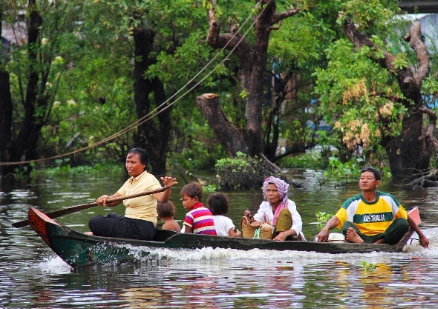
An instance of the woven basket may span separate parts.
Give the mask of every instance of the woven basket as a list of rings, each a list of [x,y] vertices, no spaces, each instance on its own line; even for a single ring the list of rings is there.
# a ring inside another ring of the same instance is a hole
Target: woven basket
[[[260,228],[260,238],[263,239],[272,239],[273,234],[272,233],[272,227],[271,225],[267,223],[263,223]]]
[[[245,238],[252,238],[254,237],[254,233],[256,229],[255,227],[252,227],[250,223],[248,218],[245,216],[243,216],[241,220],[242,237]]]

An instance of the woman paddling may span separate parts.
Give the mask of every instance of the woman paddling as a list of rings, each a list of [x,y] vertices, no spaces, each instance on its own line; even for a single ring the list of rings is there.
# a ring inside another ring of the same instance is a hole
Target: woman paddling
[[[255,221],[251,223],[251,226],[256,227],[260,227],[263,222],[272,222],[273,230],[273,240],[278,241],[283,241],[287,239],[292,240],[299,240],[306,241],[302,232],[302,222],[301,217],[296,208],[296,204],[292,200],[288,199],[288,194],[289,184],[278,178],[271,176],[264,181],[262,189],[265,200],[261,204],[258,211],[254,216]]]
[[[157,201],[162,202],[167,202],[169,198],[171,191],[170,187],[177,184],[176,178],[166,176],[161,178],[162,182],[170,189],[161,192],[122,201],[126,207],[125,216],[122,216],[115,213],[110,213],[105,216],[94,216],[89,221],[89,227],[92,233],[86,233],[92,235],[110,237],[127,238],[147,240],[151,240],[156,236],[157,214]],[[128,173],[131,176],[117,192],[111,196],[105,195],[100,196],[96,202],[100,205],[112,207],[121,203],[119,202],[107,203],[107,200],[119,197],[162,188],[159,182],[152,174],[147,172],[148,155],[145,149],[139,148],[133,148],[128,152],[125,165]]]

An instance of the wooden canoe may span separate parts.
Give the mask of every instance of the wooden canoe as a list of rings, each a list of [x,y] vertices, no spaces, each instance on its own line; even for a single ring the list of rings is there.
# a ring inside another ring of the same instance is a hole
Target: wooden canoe
[[[303,251],[338,254],[343,253],[390,252],[401,252],[412,235],[412,231],[408,232],[397,245],[379,244],[354,244],[346,242],[326,242],[322,243],[313,241],[289,241],[279,242],[263,239],[238,238],[188,234],[179,234],[172,231],[158,230],[156,238],[152,241],[94,236],[90,236],[76,231],[66,226],[61,225],[36,208],[30,207],[28,213],[29,224],[52,250],[67,263],[72,267],[121,261],[135,261],[138,257],[138,249],[135,256],[132,252],[133,247],[140,248],[141,256],[148,256],[150,252],[149,248],[188,249],[198,249],[207,247],[218,248],[226,248],[244,250],[258,249],[267,250],[282,250]]]

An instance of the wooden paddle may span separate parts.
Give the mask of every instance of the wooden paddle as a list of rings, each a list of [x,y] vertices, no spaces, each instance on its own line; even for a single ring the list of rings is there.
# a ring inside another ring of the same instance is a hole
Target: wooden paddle
[[[84,204],[70,207],[50,212],[45,214],[50,218],[55,218],[83,210],[93,207],[98,206],[97,201],[92,203]],[[166,186],[164,188],[149,191],[145,191],[140,193],[130,195],[122,196],[115,198],[107,200],[107,204],[108,203],[139,197],[139,196],[150,195],[156,193],[162,192],[170,188]],[[27,220],[16,222],[11,225],[16,228],[23,227],[29,225],[29,221]]]

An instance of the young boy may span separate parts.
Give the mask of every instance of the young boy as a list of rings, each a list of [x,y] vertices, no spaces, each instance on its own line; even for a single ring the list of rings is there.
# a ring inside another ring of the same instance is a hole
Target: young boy
[[[163,222],[162,229],[165,230],[170,230],[174,231],[178,233],[182,230],[176,220],[174,220],[175,211],[175,207],[173,203],[169,201],[165,203],[158,202],[157,206],[157,210],[158,216]]]
[[[214,193],[210,194],[207,200],[207,205],[208,209],[212,212],[216,230],[217,235],[220,236],[241,237],[241,232],[238,230],[234,231],[235,227],[231,219],[225,216],[228,212],[229,207],[229,203],[228,199],[226,195],[222,193]]]
[[[203,192],[202,186],[198,183],[190,183],[183,187],[180,194],[183,205],[185,209],[189,211],[186,215],[183,225],[184,233],[192,233],[199,234],[210,235],[217,236],[216,232],[212,213],[202,204],[202,200]]]

